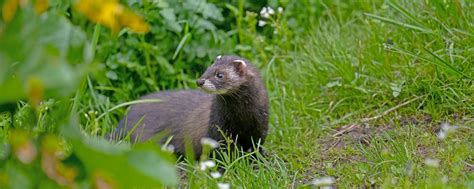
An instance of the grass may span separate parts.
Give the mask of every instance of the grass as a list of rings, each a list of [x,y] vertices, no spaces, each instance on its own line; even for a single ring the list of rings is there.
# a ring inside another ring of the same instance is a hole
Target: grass
[[[280,16],[272,21],[279,33],[269,38],[257,36],[258,32],[271,32],[269,24],[263,28],[255,29],[257,14],[243,14],[245,1],[238,1],[238,8],[227,4],[237,16],[236,30],[222,36],[224,41],[239,39],[240,54],[260,66],[271,101],[270,131],[264,147],[266,155],[239,152],[239,156],[233,156],[227,151],[219,152],[225,158],[211,159],[224,168],[221,177],[213,178],[210,173],[218,171],[217,167],[201,170],[198,162],[178,162],[181,179],[178,187],[201,188],[217,188],[219,183],[229,183],[232,188],[277,188],[316,187],[313,182],[317,178],[335,183],[328,184],[339,188],[368,187],[395,188],[474,188],[474,4],[470,1],[368,1],[347,2],[333,1],[302,1],[293,5],[306,5],[302,7],[284,7],[297,12],[298,17]],[[160,52],[170,45],[154,46],[144,42],[146,37],[138,39],[130,35],[125,46],[117,38],[105,37],[100,33],[101,27],[95,26],[92,43],[98,57],[112,60],[103,66],[111,80],[94,72],[85,79],[73,100],[72,111],[81,117],[84,133],[93,136],[105,133],[113,128],[125,106],[142,101],[128,101],[143,92],[173,86],[187,87],[195,80],[179,69],[189,69],[181,59],[186,53],[197,51],[191,45],[198,32],[183,35],[173,57],[177,62],[173,68]],[[30,116],[32,107],[22,104],[13,121]],[[46,113],[40,115],[40,130],[48,130],[47,123],[53,122]],[[117,52],[116,57],[108,54],[123,45],[123,52]],[[159,18],[155,10],[146,12],[155,19]],[[176,40],[166,35],[154,40]],[[143,84],[135,85],[133,79],[143,80]],[[114,162],[129,161],[124,156]],[[153,57],[157,59],[158,65],[151,65]],[[113,65],[114,59],[120,59],[120,65]],[[232,43],[222,42],[225,50]],[[146,66],[136,63],[143,59]],[[145,52],[144,58],[138,55],[141,51]],[[153,75],[158,70],[164,75]],[[89,163],[101,164],[91,159]],[[23,128],[30,125],[19,123]],[[132,56],[129,60],[123,57]]]
[[[296,50],[289,49],[276,57],[274,63],[266,63],[262,71],[266,79],[271,101],[271,128],[268,142],[264,145],[270,154],[258,163],[250,163],[248,159],[237,160],[224,174],[220,181],[247,188],[278,188],[309,187],[314,178],[335,177],[335,186],[342,188],[359,187],[414,188],[466,188],[473,187],[474,123],[474,68],[473,51],[474,37],[472,3],[456,1],[447,4],[435,1],[429,3],[404,1],[399,4],[392,2],[356,2],[323,9],[323,17],[310,25],[306,36],[300,37],[295,41]],[[203,181],[188,180],[188,185],[215,186],[212,178],[204,176]],[[442,123],[448,123],[450,128],[446,138],[439,137]],[[193,174],[200,171],[190,169]]]
[[[470,10],[453,7],[441,11],[442,3],[418,4],[405,3],[401,5],[390,3],[374,6],[366,5],[366,11],[354,10],[348,17],[339,17],[340,12],[327,10],[328,17],[314,26],[308,37],[301,40],[302,47],[295,58],[284,59],[278,69],[286,70],[284,76],[270,75],[278,78],[284,88],[275,87],[273,98],[274,132],[267,147],[274,150],[294,169],[293,174],[299,173],[299,184],[306,184],[314,177],[331,176],[336,178],[336,185],[342,188],[356,186],[419,187],[442,186],[465,187],[473,180],[473,103],[474,89],[472,79],[473,68],[472,47],[473,42],[472,28],[467,21],[474,19],[462,12]],[[437,139],[437,132],[444,121],[460,127],[444,140]],[[423,163],[428,158],[440,160],[440,167],[432,168]],[[352,125],[354,126],[343,132],[338,132]]]

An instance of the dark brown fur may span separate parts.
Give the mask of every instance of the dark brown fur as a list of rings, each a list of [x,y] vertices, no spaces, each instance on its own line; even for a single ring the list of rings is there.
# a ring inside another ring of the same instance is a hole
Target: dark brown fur
[[[132,134],[132,141],[142,141],[147,140],[161,132],[165,132],[168,136],[172,136],[171,144],[175,147],[175,152],[183,155],[185,151],[184,142],[187,137],[192,143],[195,152],[198,158],[201,153],[201,138],[208,137],[220,142],[224,139],[219,130],[223,131],[227,136],[237,140],[237,144],[245,150],[252,149],[254,145],[252,141],[263,143],[267,134],[268,126],[268,98],[258,70],[246,60],[236,56],[223,56],[217,58],[214,63],[206,71],[197,82],[204,90],[213,94],[206,93],[198,90],[165,91],[151,94],[143,97],[143,99],[159,99],[163,101],[156,103],[145,103],[133,105],[127,115],[122,120],[116,132],[120,132],[125,127],[128,132],[142,119]],[[221,78],[216,75],[220,74]]]

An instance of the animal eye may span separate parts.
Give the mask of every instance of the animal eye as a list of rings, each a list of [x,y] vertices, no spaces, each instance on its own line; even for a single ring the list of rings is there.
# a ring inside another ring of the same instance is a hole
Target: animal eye
[[[217,73],[216,76],[218,78],[223,78],[224,76],[225,75],[221,73]]]

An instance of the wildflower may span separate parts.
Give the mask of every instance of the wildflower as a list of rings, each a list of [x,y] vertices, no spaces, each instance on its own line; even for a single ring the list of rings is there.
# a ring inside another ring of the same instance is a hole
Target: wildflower
[[[13,154],[15,154],[19,161],[25,164],[28,164],[35,160],[37,155],[37,150],[31,139],[29,137],[28,133],[21,131],[12,131],[9,137],[9,142],[11,143],[13,151]]]
[[[312,184],[316,186],[325,186],[330,185],[335,183],[335,179],[332,177],[320,177],[322,178],[317,178],[312,181]]]
[[[275,14],[274,8],[273,10],[271,7],[267,7],[268,13],[268,14],[272,15]]]
[[[220,178],[222,176],[221,173],[217,172],[212,172],[210,173],[212,178]]]
[[[61,145],[62,141],[57,137],[52,135],[48,135],[43,138],[41,149],[42,153],[41,154],[41,166],[44,172],[49,178],[53,180],[58,184],[62,186],[72,185],[75,178],[78,175],[76,170],[63,164],[61,160],[65,159],[64,158],[64,154],[63,149]]]
[[[264,18],[269,18],[270,16],[269,9],[267,7],[263,7],[261,11],[260,10],[260,15]]]
[[[204,145],[210,146],[212,149],[217,148],[219,146],[218,142],[213,139],[205,137],[203,138],[201,138],[201,144]]]
[[[437,138],[438,136],[438,139],[442,140],[446,138],[447,134],[447,133],[441,130],[438,132]]]
[[[130,10],[119,3],[118,0],[104,0],[100,1],[90,0],[81,0],[75,5],[75,9],[87,17],[92,21],[97,23],[102,24],[110,28],[114,32],[118,32],[119,29],[123,27],[129,27],[133,31],[139,33],[144,33],[149,31],[149,26],[141,17],[134,13]]]
[[[218,189],[230,189],[230,184],[228,183],[217,183]]]
[[[430,158],[426,158],[424,162],[427,166],[432,167],[439,167],[439,162],[441,162],[437,159]]]
[[[17,10],[20,2],[18,1],[20,0],[5,0],[2,7],[2,16],[4,20],[4,21],[8,22],[11,21],[16,13]]]
[[[442,183],[447,183],[449,181],[449,177],[445,175],[445,177],[444,175],[441,179]]]
[[[335,187],[329,186],[324,186],[320,187],[320,189],[333,189]]]
[[[2,10],[2,16],[4,20],[4,21],[8,22],[12,20],[15,15],[18,8],[20,6],[24,7],[25,6],[29,3],[29,1],[21,0],[8,0],[3,3]],[[34,6],[35,12],[38,14],[40,14],[47,10],[48,6],[48,0],[36,0],[36,2]]]
[[[267,13],[267,8],[265,7],[264,6],[260,12],[260,15],[262,15],[266,13]]]
[[[278,7],[277,9],[278,13],[281,13],[279,14],[283,13],[283,8],[282,7]]]
[[[160,148],[164,151],[165,151],[173,153],[175,149],[175,146],[171,144],[167,144],[169,145],[164,145]]]
[[[48,0],[36,0],[35,6],[35,10],[36,14],[40,14],[47,10],[48,6]]]
[[[44,86],[43,82],[40,78],[33,76],[29,78],[27,82],[27,89],[28,95],[31,101],[33,106],[35,107],[40,104],[44,94]]]
[[[457,128],[456,126],[452,126],[448,123],[442,123],[440,127],[440,130],[437,135],[438,139],[442,140],[446,138],[448,133],[452,132]]]
[[[262,20],[259,20],[258,22],[258,26],[261,27],[265,26],[266,24],[266,22]]]
[[[207,161],[200,162],[200,169],[203,171],[207,169],[207,168],[211,168],[216,166],[215,162],[210,160],[205,160]]]

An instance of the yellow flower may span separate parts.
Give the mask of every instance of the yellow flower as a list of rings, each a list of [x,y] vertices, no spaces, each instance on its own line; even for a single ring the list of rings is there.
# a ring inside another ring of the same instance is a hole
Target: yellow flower
[[[140,33],[144,33],[149,31],[149,26],[141,17],[134,13],[130,10],[122,5],[116,0],[80,0],[75,6],[76,10],[87,17],[91,21],[104,25],[108,27],[115,33],[119,31],[123,27],[129,27],[132,31]]]
[[[4,21],[8,22],[12,20],[18,8],[19,4],[19,0],[6,0],[3,5],[2,8],[2,16],[4,20]]]
[[[29,0],[6,0],[3,5],[2,8],[2,14],[4,21],[9,22],[13,19],[19,6],[23,6],[22,7],[26,6],[29,2]],[[48,0],[36,0],[35,7],[34,6],[36,14],[40,14],[47,10],[48,6]]]
[[[44,87],[43,82],[40,78],[33,76],[31,76],[27,81],[27,92],[30,99],[33,107],[36,107],[40,103],[43,98],[44,92]]]
[[[35,7],[35,12],[38,14],[40,14],[47,10],[48,6],[48,0],[36,0]]]
[[[139,33],[145,33],[149,31],[150,27],[141,17],[128,10],[126,10],[124,14],[122,14],[120,18],[120,23],[121,21],[122,25],[129,27],[132,31]]]

